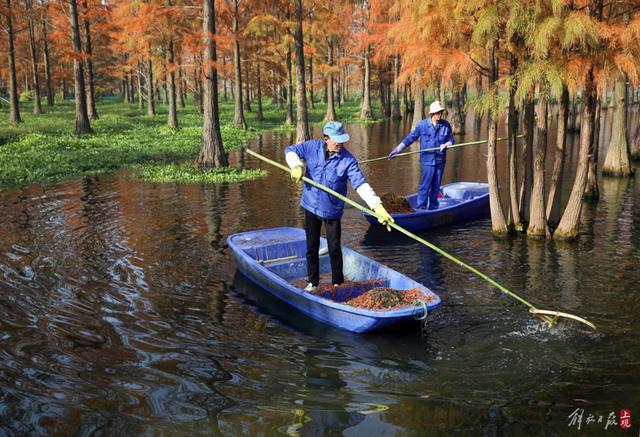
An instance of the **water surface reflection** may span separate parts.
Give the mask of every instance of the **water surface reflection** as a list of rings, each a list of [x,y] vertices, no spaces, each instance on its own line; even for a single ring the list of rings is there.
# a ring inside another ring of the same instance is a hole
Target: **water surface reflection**
[[[565,325],[551,331],[529,316],[523,307],[498,293],[484,282],[408,238],[371,227],[352,207],[345,211],[343,243],[428,285],[440,295],[444,304],[428,318],[425,336],[416,324],[372,335],[353,335],[326,326],[294,313],[237,274],[226,240],[230,234],[254,228],[303,225],[299,203],[300,187],[291,183],[285,173],[269,168],[269,176],[249,183],[211,186],[148,184],[121,174],[84,178],[0,194],[0,429],[6,434],[163,434],[341,434],[430,434],[454,429],[466,433],[564,433],[568,415],[578,406],[597,416],[637,406],[640,354],[638,285],[640,278],[640,180],[601,178],[601,202],[584,209],[581,241],[576,244],[519,240],[493,241],[488,217],[422,233],[423,237],[493,277],[542,308],[560,308],[588,317],[603,329],[596,336]],[[351,151],[360,159],[383,156],[408,132],[407,123],[351,126]],[[364,170],[376,191],[414,192],[420,171],[417,159],[397,160],[369,165]],[[483,146],[451,151],[444,180],[484,180]],[[266,135],[253,146],[279,161],[292,136],[288,132]],[[236,151],[230,159],[247,167],[264,165]],[[577,147],[568,146],[570,164],[575,167]],[[475,123],[471,114],[467,120],[469,133]],[[603,145],[609,132],[601,130]]]

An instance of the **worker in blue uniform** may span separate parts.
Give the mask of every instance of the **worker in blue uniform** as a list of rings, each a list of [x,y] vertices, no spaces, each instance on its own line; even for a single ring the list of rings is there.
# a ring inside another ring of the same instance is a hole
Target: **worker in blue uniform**
[[[417,209],[424,209],[433,210],[439,208],[438,197],[446,160],[446,148],[454,143],[454,139],[451,124],[442,118],[445,109],[437,99],[430,106],[430,115],[428,119],[420,121],[412,132],[389,154],[388,159],[391,159],[419,138],[421,150],[439,148],[439,150],[424,152],[420,153],[421,167],[421,179],[417,197]]]
[[[394,220],[384,208],[380,199],[367,182],[361,171],[355,158],[344,146],[350,137],[340,122],[333,121],[327,123],[323,129],[324,138],[311,140],[290,146],[285,149],[285,159],[291,170],[291,179],[297,183],[301,182],[303,174],[308,178],[346,196],[348,180],[359,195],[378,216],[380,223],[387,225]],[[305,182],[301,199],[301,205],[305,211],[306,253],[309,285],[304,290],[314,292],[319,284],[319,252],[321,227],[324,222],[332,271],[332,281],[335,286],[344,283],[341,243],[341,226],[340,221],[343,214],[344,202],[332,195]]]

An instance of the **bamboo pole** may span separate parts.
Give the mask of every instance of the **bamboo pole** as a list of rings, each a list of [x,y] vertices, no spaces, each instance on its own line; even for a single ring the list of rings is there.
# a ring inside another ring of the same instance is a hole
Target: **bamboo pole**
[[[416,154],[432,151],[436,151],[440,150],[439,146],[438,148],[431,148],[409,152],[399,153],[393,157],[406,156]],[[457,144],[451,145],[446,148],[449,149],[467,146],[472,145],[476,145],[485,143],[489,140],[479,140],[475,141]],[[370,163],[371,162],[383,160],[387,160],[389,156],[383,156],[385,157],[374,158],[366,160],[358,161],[358,164]],[[509,138],[499,138],[495,141],[503,141]],[[523,134],[516,137],[519,138],[523,137]]]

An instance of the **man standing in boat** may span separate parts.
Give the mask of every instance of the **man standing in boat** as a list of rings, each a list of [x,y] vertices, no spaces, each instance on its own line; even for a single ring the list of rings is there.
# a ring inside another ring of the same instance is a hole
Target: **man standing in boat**
[[[297,183],[302,181],[303,173],[308,178],[333,190],[344,196],[347,194],[347,181],[349,181],[357,193],[378,216],[381,223],[386,224],[395,221],[384,208],[380,199],[366,181],[353,155],[342,146],[351,138],[340,122],[332,121],[326,124],[323,129],[324,138],[311,140],[290,146],[285,149],[285,159],[291,170],[291,179]],[[309,285],[304,290],[313,292],[319,284],[319,251],[321,226],[324,222],[332,271],[332,281],[335,286],[344,283],[341,243],[341,218],[343,214],[344,202],[332,195],[305,182],[301,199],[301,205],[305,211],[306,253]],[[306,171],[304,169],[303,159],[306,163]]]
[[[418,123],[416,127],[388,156],[389,160],[420,138],[420,149],[440,149],[420,153],[421,165],[421,179],[417,197],[417,209],[435,210],[439,207],[438,196],[446,160],[446,148],[454,143],[454,139],[451,126],[448,121],[442,119],[444,108],[438,100],[430,104],[430,117]]]

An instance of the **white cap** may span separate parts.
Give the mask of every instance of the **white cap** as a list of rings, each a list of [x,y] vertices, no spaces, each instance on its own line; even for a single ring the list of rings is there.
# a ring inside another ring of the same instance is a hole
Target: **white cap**
[[[445,108],[441,106],[440,102],[438,99],[430,104],[430,106],[429,115],[434,114],[445,110]]]

